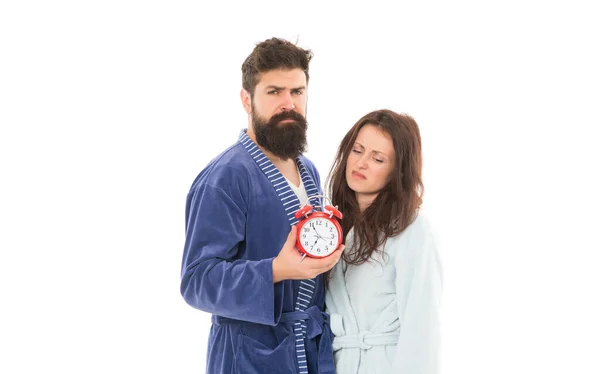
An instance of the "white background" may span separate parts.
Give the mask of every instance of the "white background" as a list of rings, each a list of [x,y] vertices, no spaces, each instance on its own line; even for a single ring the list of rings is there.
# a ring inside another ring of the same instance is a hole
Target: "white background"
[[[203,373],[209,316],[186,305],[178,290],[184,235],[184,207],[187,190],[204,164],[234,141],[247,120],[239,99],[242,62],[257,42],[273,36],[291,39],[314,52],[309,93],[309,155],[325,179],[341,137],[364,113],[381,107],[411,114],[420,124],[424,146],[425,210],[437,230],[444,264],[443,373],[598,373],[600,347],[598,178],[600,107],[599,15],[590,1],[400,2],[359,4],[321,2],[253,2],[201,5],[199,1],[15,1],[0,4],[0,373]]]

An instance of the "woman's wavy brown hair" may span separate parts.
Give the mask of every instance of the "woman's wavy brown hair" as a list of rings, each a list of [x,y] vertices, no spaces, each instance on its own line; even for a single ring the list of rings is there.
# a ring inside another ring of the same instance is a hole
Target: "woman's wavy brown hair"
[[[327,186],[333,205],[337,205],[344,216],[341,222],[344,234],[354,227],[354,252],[344,252],[342,259],[349,264],[357,265],[368,261],[371,257],[385,242],[387,238],[398,235],[414,221],[421,205],[424,188],[422,181],[422,156],[420,132],[417,124],[411,116],[383,109],[374,111],[365,115],[353,126],[342,140],[327,180]],[[390,181],[378,194],[372,204],[361,213],[354,191],[349,188],[346,179],[346,162],[360,130],[364,125],[373,125],[390,136],[395,150],[395,167]]]

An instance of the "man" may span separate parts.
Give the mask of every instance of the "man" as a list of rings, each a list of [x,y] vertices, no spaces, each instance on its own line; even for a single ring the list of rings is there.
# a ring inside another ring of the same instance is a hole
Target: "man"
[[[294,213],[312,196],[321,195],[319,174],[312,162],[302,155],[306,147],[306,115],[308,72],[312,52],[300,48],[285,40],[273,38],[258,44],[242,65],[242,81],[241,100],[248,117],[248,128],[242,131],[237,142],[211,161],[194,181],[187,198],[186,211],[186,240],[183,254],[181,292],[188,305],[213,314],[208,346],[207,373],[335,373],[331,348],[332,338],[328,317],[324,312],[324,272],[332,268],[339,259],[344,246],[325,259],[303,258],[295,247],[296,237]],[[310,200],[311,205],[320,205],[320,199],[316,197]]]

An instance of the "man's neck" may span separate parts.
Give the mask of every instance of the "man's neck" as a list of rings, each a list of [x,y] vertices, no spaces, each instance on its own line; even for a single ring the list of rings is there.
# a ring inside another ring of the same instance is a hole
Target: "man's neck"
[[[283,175],[286,178],[291,182],[297,187],[300,185],[300,178],[296,163],[294,159],[289,159],[285,161],[280,159],[279,163],[273,162],[274,164],[279,170]]]

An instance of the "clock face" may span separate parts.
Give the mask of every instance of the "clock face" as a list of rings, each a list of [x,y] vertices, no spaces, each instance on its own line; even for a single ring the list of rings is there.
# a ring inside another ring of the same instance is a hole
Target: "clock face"
[[[314,218],[309,218],[303,225],[299,234],[299,241],[305,251],[312,255],[320,257],[329,255],[336,249],[339,243],[339,234],[338,230],[332,221],[323,217],[316,217]]]

